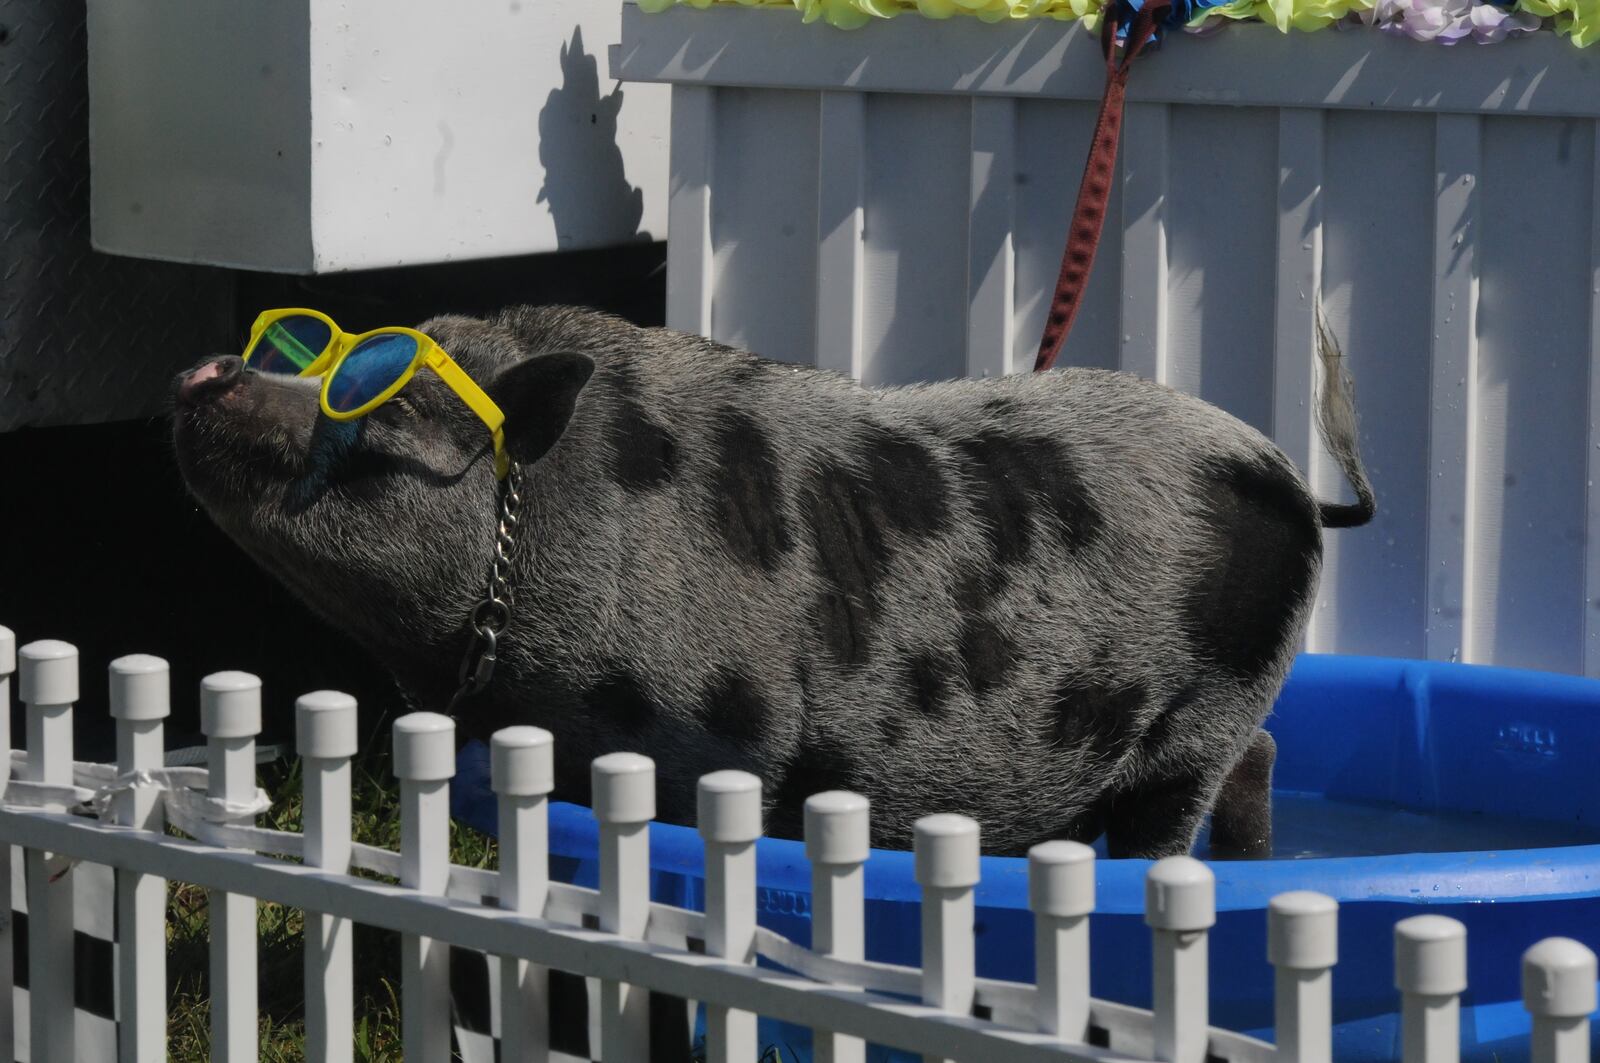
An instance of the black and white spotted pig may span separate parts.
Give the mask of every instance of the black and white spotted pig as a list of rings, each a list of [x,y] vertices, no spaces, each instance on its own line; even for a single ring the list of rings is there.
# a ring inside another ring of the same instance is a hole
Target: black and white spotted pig
[[[1322,527],[1365,523],[1374,507],[1356,449],[1353,411],[1330,340],[1320,422],[1360,502],[1318,506],[1297,470],[1265,437],[1213,406],[1132,376],[1082,369],[875,391],[828,372],[771,362],[696,338],[572,308],[517,308],[488,321],[445,316],[422,324],[505,408],[509,446],[524,468],[526,501],[515,567],[516,610],[491,688],[466,703],[462,726],[482,736],[512,722],[538,724],[557,735],[558,797],[586,802],[589,758],[613,750],[643,751],[657,760],[663,819],[692,822],[696,777],[715,768],[745,768],[764,779],[770,832],[796,837],[805,796],[838,787],[871,797],[877,844],[905,845],[915,817],[956,810],[981,821],[986,850],[1012,854],[1046,838],[1106,836],[1114,856],[1184,853],[1215,802],[1215,841],[1248,850],[1265,843],[1271,740],[1260,730],[1299,642],[1319,577]],[[496,492],[487,431],[437,377],[424,371],[392,402],[352,425],[319,416],[315,382],[256,374],[229,357],[204,362],[176,382],[175,447],[187,484],[222,528],[313,608],[371,649],[418,705],[442,709],[456,685],[466,618],[482,591],[494,539]]]

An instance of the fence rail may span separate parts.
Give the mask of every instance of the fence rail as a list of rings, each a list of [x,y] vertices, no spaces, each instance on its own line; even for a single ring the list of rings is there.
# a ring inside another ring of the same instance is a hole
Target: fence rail
[[[0,1034],[27,1032],[28,1059],[40,1063],[74,1059],[74,866],[82,862],[116,868],[119,1059],[165,1058],[165,880],[180,879],[211,891],[213,1058],[256,1058],[255,905],[265,900],[305,911],[308,1060],[351,1060],[351,923],[388,928],[403,935],[403,1039],[408,1059],[449,1058],[449,946],[495,955],[502,966],[502,1059],[550,1060],[550,970],[601,981],[598,1057],[613,1063],[650,1059],[649,993],[696,1000],[706,1007],[706,1059],[716,1063],[757,1059],[756,1014],[815,1028],[817,1060],[861,1060],[868,1041],[922,1054],[927,1060],[1314,1063],[1330,1059],[1337,904],[1319,893],[1284,893],[1268,909],[1268,959],[1277,969],[1277,1046],[1208,1026],[1206,952],[1215,914],[1213,873],[1199,861],[1181,856],[1154,863],[1147,878],[1146,911],[1154,958],[1153,1008],[1147,1011],[1089,998],[1087,974],[1095,863],[1091,848],[1064,840],[1038,845],[1029,854],[1030,902],[1036,918],[1037,986],[975,977],[973,907],[979,864],[978,826],[961,815],[929,815],[915,827],[915,867],[922,895],[922,970],[863,961],[863,866],[868,856],[869,805],[856,794],[822,793],[806,802],[805,832],[816,897],[812,949],[756,926],[756,844],[761,835],[761,782],[745,772],[719,771],[699,780],[698,826],[706,847],[706,913],[650,903],[648,827],[655,814],[655,764],[636,753],[611,753],[592,762],[593,806],[600,825],[601,888],[591,891],[549,880],[546,807],[554,782],[552,736],[531,726],[498,731],[490,746],[502,835],[497,873],[448,863],[448,788],[455,761],[454,724],[445,716],[417,712],[395,723],[393,762],[401,792],[402,840],[398,854],[350,841],[350,759],[357,753],[355,699],[329,691],[308,694],[296,702],[296,743],[306,778],[303,835],[255,828],[267,800],[254,784],[254,744],[261,722],[260,682],[242,673],[216,673],[201,682],[202,719],[210,750],[209,769],[163,767],[162,724],[170,705],[167,665],[155,657],[120,657],[108,670],[119,761],[114,767],[72,761],[72,706],[78,699],[78,652],[67,643],[43,641],[21,647],[0,627],[0,704],[10,707],[10,678],[19,663],[29,749],[0,756],[9,780],[0,813],[0,854],[23,849],[30,920],[28,1016],[12,1016],[12,994],[0,992]],[[1406,1063],[1458,1059],[1457,1009],[1466,974],[1466,928],[1447,918],[1420,915],[1394,928]],[[1550,937],[1523,955],[1524,1002],[1533,1017],[1532,1054],[1537,1063],[1575,1063],[1588,1057],[1590,1013],[1596,1008],[1596,956],[1577,941]],[[358,867],[392,877],[391,883],[352,875]]]

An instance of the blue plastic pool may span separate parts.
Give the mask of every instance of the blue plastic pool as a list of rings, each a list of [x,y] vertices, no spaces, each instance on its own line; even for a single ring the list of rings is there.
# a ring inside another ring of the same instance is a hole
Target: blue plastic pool
[[[1336,1060],[1395,1060],[1401,1054],[1392,967],[1392,925],[1422,911],[1453,916],[1468,926],[1469,986],[1462,1009],[1463,1060],[1526,1060],[1527,1020],[1519,1002],[1521,951],[1546,935],[1569,935],[1600,951],[1600,761],[1600,681],[1516,670],[1387,659],[1308,655],[1298,660],[1269,724],[1280,749],[1275,778],[1276,847],[1274,860],[1216,862],[1218,915],[1211,952],[1213,1024],[1271,1038],[1271,975],[1265,956],[1265,906],[1270,896],[1292,889],[1316,889],[1340,901],[1340,962],[1335,971]],[[1100,861],[1097,912],[1092,920],[1094,996],[1149,1006],[1149,945],[1141,914],[1144,861]],[[977,914],[979,974],[1031,981],[1032,935],[1023,858],[984,858]],[[917,896],[910,853],[875,850],[867,866],[867,951],[872,959],[914,965],[919,949]],[[799,842],[766,838],[758,845],[761,923],[802,942],[809,942],[809,871]],[[702,908],[701,843],[692,828],[652,825],[653,896],[659,902]],[[597,880],[595,820],[583,807],[558,804],[552,807],[552,874],[591,887]],[[484,748],[464,749],[453,802],[456,817],[492,834],[495,823]],[[767,1023],[763,1037],[809,1060],[806,1032]]]

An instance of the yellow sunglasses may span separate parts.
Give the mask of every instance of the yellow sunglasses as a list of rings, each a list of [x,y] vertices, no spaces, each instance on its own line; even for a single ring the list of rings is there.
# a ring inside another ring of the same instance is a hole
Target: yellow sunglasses
[[[265,311],[255,319],[243,357],[246,366],[259,372],[305,377],[322,375],[320,398],[322,412],[333,421],[349,421],[364,416],[388,401],[424,366],[434,371],[488,427],[494,445],[496,477],[505,480],[510,466],[504,443],[504,413],[455,361],[428,336],[410,328],[385,327],[358,334],[344,333],[325,313],[300,307]]]

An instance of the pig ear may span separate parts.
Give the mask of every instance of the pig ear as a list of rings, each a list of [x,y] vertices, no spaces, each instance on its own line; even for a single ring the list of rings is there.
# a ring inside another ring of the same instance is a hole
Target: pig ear
[[[500,373],[488,391],[506,416],[505,429],[508,448],[517,461],[528,463],[538,460],[562,435],[573,414],[577,397],[593,373],[595,363],[584,355],[572,352],[558,352],[537,356],[516,364]]]

